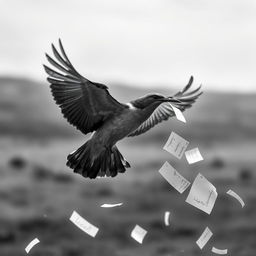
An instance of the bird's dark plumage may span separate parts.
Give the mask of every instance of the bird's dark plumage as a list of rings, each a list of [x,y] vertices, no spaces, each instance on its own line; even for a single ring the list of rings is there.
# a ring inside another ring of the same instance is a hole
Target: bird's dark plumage
[[[164,102],[157,107],[146,121],[145,121],[134,131],[127,136],[136,136],[146,132],[147,131],[159,123],[165,120],[167,120],[171,117],[175,115],[175,114],[169,102]],[[190,92],[188,92],[193,82],[193,77],[191,77],[188,83],[183,90],[179,92],[174,95],[175,98],[181,102],[173,103],[171,104],[178,108],[182,111],[185,111],[185,109],[190,108],[195,101],[202,93],[203,92],[199,92],[201,88],[201,86],[200,86],[196,89]]]
[[[192,76],[187,86],[181,91],[170,97],[166,97],[157,94],[147,95],[131,102],[127,104],[122,104],[112,97],[108,91],[108,87],[102,84],[93,82],[82,76],[76,71],[67,56],[59,39],[59,53],[53,44],[52,49],[55,59],[46,54],[47,60],[57,71],[44,65],[45,71],[49,75],[47,79],[50,83],[51,91],[56,103],[61,109],[61,111],[68,122],[85,134],[91,132],[95,132],[89,140],[73,153],[69,154],[67,164],[71,169],[85,177],[94,178],[98,176],[108,176],[115,177],[119,172],[122,173],[130,166],[116,147],[116,142],[127,136],[135,136],[144,133],[157,124],[175,115],[170,103],[182,111],[192,106],[201,93],[199,88],[189,92],[193,80]]]
[[[83,77],[76,71],[67,57],[60,40],[59,43],[62,56],[60,54],[52,44],[52,48],[54,55],[60,64],[55,61],[50,56],[46,54],[48,61],[56,68],[63,72],[60,73],[44,65],[45,70],[49,76],[47,79],[51,84],[51,91],[56,102],[60,107],[65,118],[74,126],[85,134],[94,131],[110,116],[117,113],[127,106],[125,106],[117,101],[109,94],[107,86],[98,83],[94,83]]]

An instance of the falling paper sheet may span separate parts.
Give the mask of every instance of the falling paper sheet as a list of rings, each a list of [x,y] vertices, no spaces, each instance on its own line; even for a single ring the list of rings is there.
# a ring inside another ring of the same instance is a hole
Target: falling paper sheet
[[[95,237],[99,229],[87,221],[82,217],[75,211],[74,210],[70,218],[71,223],[72,222],[79,228],[83,231],[87,233],[89,235],[93,237]]]
[[[117,203],[115,204],[102,204],[101,207],[104,208],[111,208],[123,205],[123,203]]]
[[[160,169],[159,172],[167,181],[170,185],[172,185],[179,193],[183,193],[189,186],[190,184],[191,183],[187,180],[179,173],[166,161]]]
[[[224,255],[227,254],[228,250],[226,249],[220,249],[213,247],[212,247],[211,251],[216,254]]]
[[[189,164],[192,164],[203,160],[203,158],[198,148],[193,148],[195,149],[192,149],[188,151],[185,152],[185,155],[187,160]]]
[[[177,119],[182,122],[186,123],[186,122],[185,118],[183,114],[180,110],[180,109],[177,108],[170,104],[175,114]]]
[[[227,191],[227,195],[228,194],[233,197],[237,200],[238,200],[242,207],[242,209],[245,205],[245,204],[241,197],[236,193],[232,190],[228,190],[230,191]]]
[[[193,183],[188,196],[186,200],[186,202],[199,209],[209,214],[210,214],[212,210],[218,195],[216,189],[204,176],[199,173]]]
[[[33,247],[40,242],[38,238],[33,239],[30,243],[29,243],[25,249],[26,253],[28,254]]]
[[[144,238],[147,233],[147,231],[143,229],[143,228],[138,225],[136,225],[132,231],[131,233],[131,237],[138,242],[142,244]]]
[[[164,217],[165,225],[168,226],[169,226],[169,224],[170,212],[168,211],[166,211]]]
[[[202,249],[207,243],[209,241],[213,234],[209,228],[207,226],[204,231],[197,241],[196,242],[200,249],[202,250]]]
[[[167,151],[172,154],[179,159],[181,159],[189,143],[189,142],[184,139],[180,136],[174,132],[172,132],[168,139],[168,140],[165,145],[163,149]]]

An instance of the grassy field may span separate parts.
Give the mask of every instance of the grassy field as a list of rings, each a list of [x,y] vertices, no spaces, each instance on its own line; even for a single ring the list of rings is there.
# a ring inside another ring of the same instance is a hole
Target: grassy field
[[[66,156],[86,140],[80,133],[67,124],[52,100],[47,85],[24,79],[1,78],[0,83],[0,206],[0,256],[14,256],[25,255],[24,247],[36,236],[41,242],[32,249],[29,254],[39,256],[73,256],[92,255],[111,256],[116,255],[125,256],[213,255],[210,250],[212,246],[229,250],[228,255],[245,256],[254,256],[256,249],[256,203],[256,176],[255,172],[256,160],[255,156],[256,138],[256,110],[255,105],[256,95],[220,94],[206,92],[198,102],[195,107],[185,113],[188,123],[184,125],[175,119],[163,123],[143,136],[126,139],[117,146],[133,167],[124,174],[120,174],[114,179],[106,179],[88,180],[74,174],[65,166]],[[219,195],[212,213],[210,216],[185,203],[189,189],[181,195],[162,178],[158,170],[167,159],[179,172],[192,182],[199,171],[216,186]],[[204,158],[202,162],[189,166],[184,157],[179,161],[162,149],[171,131],[175,131],[190,142],[189,149],[198,146]],[[89,237],[70,222],[69,218],[74,209],[87,220],[99,227],[99,234],[94,238]],[[144,94],[146,91],[123,87],[113,86],[113,95],[126,102]],[[142,245],[131,239],[130,233],[136,223],[149,231]],[[196,241],[207,225],[215,234],[202,251],[196,246]],[[230,189],[235,191],[245,200],[246,206],[242,209],[239,203],[225,193]],[[107,209],[99,207],[103,203],[114,203],[123,202],[123,207]],[[172,216],[169,228],[164,225],[164,211],[170,211]]]

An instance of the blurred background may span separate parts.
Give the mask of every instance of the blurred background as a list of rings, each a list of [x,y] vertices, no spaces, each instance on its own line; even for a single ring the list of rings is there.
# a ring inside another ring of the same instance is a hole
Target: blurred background
[[[116,0],[38,1],[1,0],[0,17],[0,189],[0,256],[17,256],[26,254],[24,249],[31,240],[38,237],[41,242],[31,250],[30,255],[45,256],[119,255],[123,256],[211,255],[212,246],[229,250],[229,255],[244,256],[255,255],[256,245],[256,190],[255,158],[256,142],[256,78],[255,74],[256,60],[256,36],[255,32],[256,18],[256,2],[252,0],[200,0],[120,1]],[[56,43],[61,38],[67,53],[77,70],[90,80],[107,84],[112,95],[122,102],[127,102],[150,92],[171,94],[185,86],[191,74],[195,77],[194,87],[202,83],[204,93],[192,108],[184,113],[188,123],[184,124],[174,118],[159,125],[145,134],[135,138],[128,138],[119,143],[120,150],[133,167],[124,174],[120,174],[114,179],[88,180],[74,174],[65,165],[67,155],[81,145],[87,138],[66,122],[52,99],[42,64],[46,63],[44,52],[51,53],[50,43]],[[185,203],[188,190],[181,195],[162,178],[158,171],[166,160],[192,183],[199,171],[216,186],[219,195],[211,216]],[[205,160],[189,166],[184,156],[180,161],[162,149],[172,130],[190,142],[189,148],[199,147]],[[72,224],[68,219],[74,210],[98,227],[99,232],[96,238],[91,238]],[[195,243],[207,225],[214,234],[202,252]],[[139,244],[129,236],[136,223],[148,231],[143,244]],[[243,210],[238,202],[225,194],[231,188],[243,198],[246,204]],[[122,207],[110,209],[100,208],[101,203],[124,203]],[[164,211],[171,211],[171,227],[164,226]]]

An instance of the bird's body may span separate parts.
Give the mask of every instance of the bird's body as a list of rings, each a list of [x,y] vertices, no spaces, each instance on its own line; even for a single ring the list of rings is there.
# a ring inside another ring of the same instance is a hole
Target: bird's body
[[[125,109],[115,115],[114,115],[105,121],[103,125],[95,132],[91,139],[95,139],[97,141],[101,141],[105,145],[109,145],[113,146],[118,141],[124,138],[125,137],[136,128],[139,124],[139,118],[138,110],[136,109],[125,108]]]
[[[90,139],[91,143],[94,145],[92,151],[93,149],[93,154],[97,159],[97,157],[106,147],[110,147],[114,146],[117,142],[125,137],[132,131],[134,125],[135,124],[130,121],[134,115],[132,112],[127,109],[126,108],[123,112],[108,119],[100,128],[95,131]]]
[[[129,107],[118,113],[110,118],[96,131],[92,137],[92,139],[103,141],[104,145],[114,145],[118,141],[124,138],[130,134],[130,133],[138,128],[140,124],[144,122],[152,113],[157,106],[151,106],[145,109],[141,109],[134,107],[131,102]]]
[[[62,73],[57,72],[44,65],[46,71],[49,75],[48,80],[51,84],[52,93],[56,102],[60,107],[64,116],[72,124],[85,134],[89,132],[94,132],[90,139],[78,149],[68,156],[67,165],[77,172],[85,177],[94,178],[98,176],[115,176],[119,173],[123,173],[130,165],[123,157],[116,146],[117,142],[128,136],[136,136],[145,132],[157,124],[165,120],[174,115],[174,112],[171,103],[182,111],[192,106],[192,104],[201,93],[198,93],[200,87],[193,91],[187,92],[193,81],[192,77],[186,87],[180,92],[171,97],[167,97],[157,94],[153,94],[145,96],[125,104],[120,103],[110,95],[106,86],[102,84],[92,82],[80,75],[74,68],[67,56],[60,41],[59,40],[62,56],[52,44],[54,55],[59,62],[46,55],[49,62]]]

